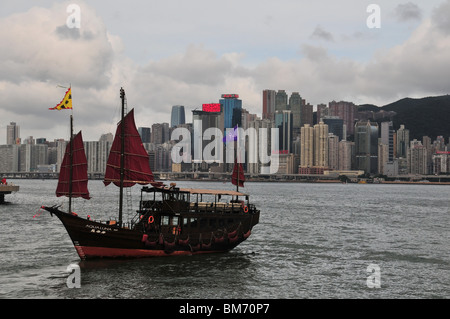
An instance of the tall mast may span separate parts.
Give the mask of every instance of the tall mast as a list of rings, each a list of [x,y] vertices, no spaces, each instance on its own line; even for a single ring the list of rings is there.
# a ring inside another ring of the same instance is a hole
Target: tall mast
[[[124,177],[125,155],[125,129],[126,131],[124,118],[125,116],[125,93],[122,87],[120,91],[120,96],[122,101],[121,116],[121,141],[120,164],[120,182],[119,213],[119,221],[118,219],[119,227],[123,226],[122,225],[123,202],[123,191]]]
[[[237,149],[238,145],[237,137],[236,136],[235,147],[235,157],[236,167],[233,169],[237,169],[237,179],[236,188],[236,192],[239,192],[239,184],[240,166],[239,162],[237,158],[237,153],[238,153]]]
[[[73,115],[70,115],[70,140],[69,145],[70,143],[69,158],[69,207],[69,213],[72,213],[72,208],[71,210],[72,202],[72,193],[73,187],[72,183],[73,177]]]

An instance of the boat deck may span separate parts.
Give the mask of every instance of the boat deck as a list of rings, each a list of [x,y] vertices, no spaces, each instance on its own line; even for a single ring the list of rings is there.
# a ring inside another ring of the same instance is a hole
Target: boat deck
[[[5,202],[4,201],[5,195],[10,194],[13,192],[15,192],[19,191],[19,186],[13,185],[8,185],[0,184],[0,204]]]

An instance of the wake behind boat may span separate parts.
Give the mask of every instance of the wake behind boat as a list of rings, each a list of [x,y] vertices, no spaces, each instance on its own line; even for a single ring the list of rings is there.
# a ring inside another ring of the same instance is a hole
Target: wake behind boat
[[[87,163],[82,140],[81,132],[72,138],[67,147],[61,170],[56,195],[69,197],[69,211],[65,212],[56,207],[41,207],[60,219],[67,231],[81,259],[106,258],[136,258],[158,256],[186,255],[229,251],[248,238],[253,228],[259,221],[260,212],[249,200],[249,195],[239,192],[239,186],[243,187],[244,179],[242,165],[238,164],[235,168],[232,181],[237,187],[236,191],[178,188],[173,182],[169,187],[154,180],[149,164],[149,157],[143,146],[135,125],[133,109],[125,116],[125,92],[121,88],[122,112],[122,119],[118,126],[108,161],[104,182],[106,186],[112,183],[120,188],[118,215],[118,219],[112,219],[106,222],[93,221],[88,218],[83,218],[72,212],[71,207],[72,197],[90,198],[87,186]],[[134,218],[126,223],[123,220],[123,189],[136,184],[147,185],[142,187],[139,207]]]

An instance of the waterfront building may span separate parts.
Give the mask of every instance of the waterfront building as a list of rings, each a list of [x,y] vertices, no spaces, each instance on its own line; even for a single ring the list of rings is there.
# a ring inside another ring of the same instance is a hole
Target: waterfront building
[[[322,122],[318,124],[314,125],[314,166],[322,168],[328,168],[328,139],[329,135],[328,130],[328,126]]]
[[[277,111],[275,114],[275,127],[279,129],[279,149],[280,153],[292,153],[292,145],[293,121],[292,112],[289,110],[284,110],[282,111]]]
[[[328,138],[328,167],[332,170],[339,170],[339,137],[333,134],[334,133],[329,133]]]
[[[151,142],[157,144],[162,144],[170,140],[170,135],[169,124],[167,123],[156,123],[152,125],[151,132]]]
[[[385,145],[387,145],[388,151],[387,161],[385,162],[392,162],[394,158],[394,135],[393,122],[389,121],[391,122],[382,122],[381,125],[381,143]]]
[[[427,174],[427,169],[428,165],[427,160],[427,152],[425,146],[423,146],[421,142],[415,139],[410,142],[409,153],[409,172],[412,174],[416,174],[423,175]]]
[[[311,126],[313,126],[313,106],[305,101],[306,100],[302,99],[302,102],[300,114],[300,124],[302,128],[305,124],[309,124]]]
[[[343,119],[340,118],[336,116],[323,116],[321,121],[317,122],[319,123],[322,122],[327,125],[328,125],[328,131],[336,136],[341,140],[346,139],[346,137],[344,137],[344,126]]]
[[[93,141],[88,141],[84,142],[84,145],[86,156],[88,168],[88,173],[94,173],[103,174],[106,170],[106,166],[112,144],[112,141],[105,140]]]
[[[292,118],[293,126],[292,124],[293,129],[300,129],[301,127],[301,115],[302,99],[299,93],[297,92],[293,92],[290,97],[289,100],[289,107],[292,113]]]
[[[222,98],[218,101],[222,106],[222,110],[224,117],[224,129],[229,128],[234,128],[236,124],[240,125],[241,116],[242,108],[242,100],[239,99],[239,95],[235,94],[222,94]],[[215,111],[210,113],[216,113]]]
[[[9,145],[14,145],[21,144],[20,137],[20,126],[16,125],[16,123],[14,122],[10,122],[10,125],[7,125],[7,135],[6,133],[7,139],[6,144]]]
[[[183,105],[174,105],[176,106],[172,106],[171,117],[171,127],[175,127],[181,124],[185,124],[185,109]]]
[[[422,144],[425,148],[427,153],[427,174],[432,174],[433,169],[432,154],[432,147],[431,138],[427,136],[423,136],[422,140]]]
[[[276,91],[274,90],[264,90],[263,93],[263,102],[262,119],[265,119],[274,120],[275,107]]]
[[[247,143],[248,147],[246,151],[250,159],[247,165],[247,172],[251,174],[268,173],[270,172],[270,164],[268,158],[270,158],[272,149],[271,145],[271,129],[273,126],[273,122],[269,119],[262,119],[256,118],[248,123],[248,128],[255,129],[256,135],[254,143]]]
[[[295,166],[295,158],[294,154],[279,154],[276,159],[272,160],[277,167],[276,173],[281,174],[293,174],[298,173],[294,170]]]
[[[20,145],[12,144],[14,145],[0,145],[0,172],[6,173],[19,172],[19,151]]]
[[[196,170],[208,170],[211,163],[216,162],[224,161],[225,146],[220,139],[216,137],[211,137],[216,141],[216,145],[210,145],[213,140],[205,140],[204,135],[205,131],[210,128],[217,128],[222,132],[224,132],[224,123],[225,117],[222,112],[210,112],[195,110],[193,111],[193,136],[192,141],[194,146],[192,150],[192,154],[193,162]],[[207,163],[203,157],[203,153],[208,144],[208,147],[213,147],[214,151],[214,159],[207,159]],[[230,164],[232,168],[232,164]]]
[[[301,143],[300,162],[300,168],[312,168],[314,165],[314,128],[307,124],[301,128],[300,142]]]
[[[438,153],[437,153],[432,156],[433,166],[433,174],[438,175],[444,173],[444,174],[449,173],[450,173],[450,152],[446,151],[438,151]]]
[[[389,162],[388,159],[389,153],[389,149],[388,145],[381,143],[381,139],[380,142],[378,145],[378,173],[386,175],[385,169],[386,171],[385,165]]]
[[[339,170],[345,171],[349,171],[353,169],[355,165],[354,164],[355,143],[348,141],[344,140],[339,142],[339,161],[338,159],[339,166]]]
[[[404,124],[399,126],[401,127],[397,130],[396,141],[397,141],[396,146],[396,154],[397,158],[407,158],[408,152],[409,142],[410,144],[409,135],[409,130],[405,128]]]
[[[139,127],[138,130],[138,132],[140,136],[143,143],[150,143],[151,141],[151,128],[147,127]]]
[[[353,135],[354,133],[355,124],[354,124],[357,117],[358,110],[358,106],[351,102],[340,101],[340,102],[333,101],[329,103],[329,116],[336,116],[343,119],[343,124],[345,124],[348,130],[347,135]]]
[[[444,137],[442,136],[437,136],[437,137],[433,144],[435,145],[435,151],[445,151],[447,150]]]
[[[318,104],[317,107],[317,123],[319,123],[324,120],[322,119],[326,116],[329,116],[329,109],[326,104]]]
[[[277,94],[276,92],[275,103],[275,112],[280,111],[288,110],[288,98],[287,94],[285,90],[278,90]]]
[[[357,122],[354,129],[355,135],[355,145],[356,167],[357,170],[363,170],[367,173],[373,174],[377,173],[378,167],[378,124],[368,121],[366,122]]]

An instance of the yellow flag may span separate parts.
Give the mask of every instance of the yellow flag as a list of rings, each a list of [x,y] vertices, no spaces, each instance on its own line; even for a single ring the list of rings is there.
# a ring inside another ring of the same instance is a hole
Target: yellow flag
[[[49,108],[49,110],[55,110],[68,109],[72,109],[72,103],[71,88],[69,88],[65,94],[65,95],[63,99],[58,105],[53,108]]]

